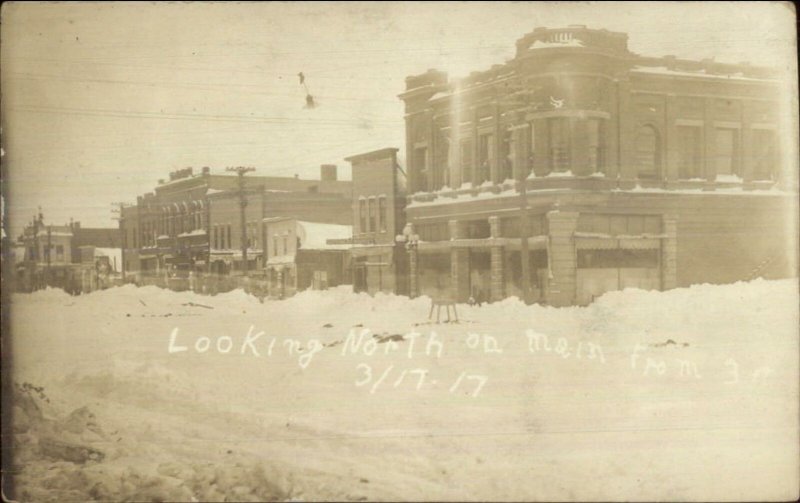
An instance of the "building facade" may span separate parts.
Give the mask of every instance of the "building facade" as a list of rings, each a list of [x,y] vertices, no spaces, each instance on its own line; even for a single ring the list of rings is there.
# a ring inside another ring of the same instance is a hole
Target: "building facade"
[[[397,240],[405,225],[406,183],[405,174],[397,163],[397,148],[386,148],[352,156],[344,159],[351,163],[353,184],[352,201],[353,247],[351,251],[353,258],[353,282],[355,292],[365,291],[371,294],[382,292],[408,295],[408,257],[403,243]]]
[[[83,227],[77,221],[62,225],[45,224],[41,213],[28,225],[24,228],[18,239],[19,248],[22,253],[15,265],[15,288],[25,292],[49,286],[62,288],[72,293],[86,292],[110,285],[113,275],[119,272],[121,266],[115,252],[120,248],[121,239],[120,230],[112,228],[91,228]]]
[[[537,29],[518,40],[514,59],[454,82],[436,69],[405,79],[406,151],[409,193],[406,217],[418,242],[410,259],[411,293],[497,301],[511,294],[554,305],[585,304],[606,291],[632,287],[661,290],[702,282],[725,283],[760,275],[780,277],[796,273],[790,220],[796,195],[794,184],[781,179],[780,83],[773,70],[749,65],[638,56],[628,50],[626,34],[573,26],[562,29]]]
[[[285,298],[305,289],[323,289],[344,284],[351,284],[352,275],[349,250],[352,237],[352,227],[348,225],[301,221],[292,217],[271,217],[263,220],[264,232],[264,250],[266,278],[268,286],[268,295],[275,298]]]
[[[159,275],[177,271],[222,274],[240,273],[244,271],[242,252],[245,237],[242,231],[242,213],[244,217],[247,245],[247,271],[263,271],[265,260],[263,219],[272,216],[291,216],[312,221],[346,224],[350,221],[351,182],[337,180],[336,166],[324,165],[321,169],[321,180],[306,180],[295,177],[244,176],[240,188],[238,176],[213,174],[206,168],[196,175],[190,168],[171,173],[169,180],[160,182],[154,191],[138,197],[136,205],[123,208],[120,224],[124,242],[124,262],[126,275]]]

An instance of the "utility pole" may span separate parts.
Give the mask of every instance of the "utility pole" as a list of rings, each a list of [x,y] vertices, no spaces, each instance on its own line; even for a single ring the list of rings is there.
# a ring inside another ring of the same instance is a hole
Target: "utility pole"
[[[39,269],[39,261],[41,260],[39,246],[39,238],[38,236],[40,227],[43,225],[43,215],[40,206],[39,209],[38,215],[34,215],[33,227],[34,237],[34,269],[33,267],[34,275],[35,280],[36,278],[36,283],[39,283],[39,279],[38,275]]]
[[[119,207],[112,210],[112,214],[118,213],[118,216],[111,218],[119,221],[120,239],[121,259],[120,270],[122,278],[122,282],[125,283],[126,274],[125,265],[125,254],[126,242],[125,238],[126,234],[124,226],[124,220],[125,220],[123,212],[124,208],[130,207],[131,204],[123,202],[116,202],[111,204]]]
[[[52,242],[51,241],[52,232],[51,225],[47,225],[47,239],[46,258],[46,262],[45,283],[48,287],[50,279],[51,257]]]
[[[240,206],[240,216],[241,242],[243,275],[247,276],[248,268],[248,263],[247,252],[248,244],[246,228],[246,219],[245,210],[247,206],[247,201],[244,188],[244,175],[248,172],[256,171],[254,167],[227,167],[226,171],[238,173],[238,191]]]

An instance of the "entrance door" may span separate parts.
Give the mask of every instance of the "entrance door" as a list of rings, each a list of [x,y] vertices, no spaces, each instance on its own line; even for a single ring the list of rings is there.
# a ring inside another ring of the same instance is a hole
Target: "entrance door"
[[[490,301],[491,275],[491,259],[489,251],[482,251],[470,250],[469,259],[469,280],[470,296],[477,302],[481,303]]]
[[[607,292],[632,288],[647,290],[657,290],[661,288],[659,254],[659,249],[634,250],[610,249],[612,250],[578,250],[577,289],[577,303],[581,305],[589,304],[598,297]]]

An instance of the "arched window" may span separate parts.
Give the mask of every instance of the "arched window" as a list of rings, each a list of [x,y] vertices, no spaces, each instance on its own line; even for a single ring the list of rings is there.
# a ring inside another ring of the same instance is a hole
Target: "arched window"
[[[636,135],[635,152],[639,178],[649,179],[658,178],[660,171],[660,139],[657,130],[652,125],[644,125],[639,128]]]

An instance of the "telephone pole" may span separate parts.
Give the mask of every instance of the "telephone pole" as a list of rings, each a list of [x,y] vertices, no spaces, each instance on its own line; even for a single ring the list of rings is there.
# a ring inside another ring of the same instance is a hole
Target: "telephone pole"
[[[34,269],[33,267],[35,281],[39,284],[33,289],[39,289],[37,288],[42,285],[39,277],[39,263],[41,260],[39,245],[39,230],[43,223],[43,214],[40,206],[39,208],[38,215],[34,215],[33,227],[34,239]]]
[[[228,167],[225,171],[238,173],[238,191],[240,206],[240,219],[241,241],[243,275],[247,276],[248,268],[248,261],[247,254],[248,242],[246,228],[246,219],[245,210],[247,206],[247,200],[244,188],[244,175],[249,172],[255,171],[255,168],[251,167]]]
[[[51,225],[47,225],[47,237],[46,260],[45,285],[49,287],[51,264],[51,260],[52,242],[51,238],[52,236],[52,232]]]
[[[121,260],[120,269],[123,285],[125,282],[126,274],[125,265],[125,254],[126,242],[125,238],[126,234],[124,226],[124,222],[125,218],[123,212],[124,209],[133,205],[123,202],[116,202],[111,204],[119,208],[112,209],[112,214],[118,213],[118,216],[111,218],[119,221],[120,238]]]

